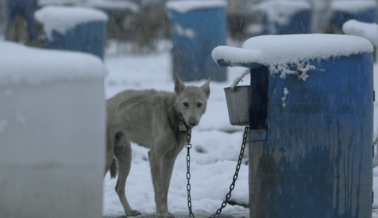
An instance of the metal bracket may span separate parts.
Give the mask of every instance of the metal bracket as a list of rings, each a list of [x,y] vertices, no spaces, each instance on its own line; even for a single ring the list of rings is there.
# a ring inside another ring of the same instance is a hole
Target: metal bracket
[[[263,141],[267,139],[267,131],[263,129],[264,130],[249,130],[248,133],[248,142],[259,141]]]

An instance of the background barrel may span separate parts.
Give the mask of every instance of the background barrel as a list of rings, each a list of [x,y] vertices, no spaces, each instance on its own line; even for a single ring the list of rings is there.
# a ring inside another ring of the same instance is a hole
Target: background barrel
[[[172,78],[174,79],[177,72],[183,81],[196,81],[209,78],[211,76],[212,81],[226,81],[227,77],[226,68],[221,68],[212,60],[211,55],[212,50],[217,46],[226,44],[227,29],[226,12],[226,7],[211,7],[201,8],[199,5],[199,8],[183,12],[168,7],[170,10],[170,16],[172,21],[173,27],[172,41],[173,45],[172,52]],[[202,4],[198,0],[193,3]]]

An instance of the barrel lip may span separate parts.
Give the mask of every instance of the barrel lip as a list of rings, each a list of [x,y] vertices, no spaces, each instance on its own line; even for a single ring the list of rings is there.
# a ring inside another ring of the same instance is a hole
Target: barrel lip
[[[374,50],[373,45],[367,40],[361,37],[346,35],[316,34],[295,34],[293,35],[269,35],[253,37],[249,39],[244,43],[243,48],[239,48],[226,46],[219,46],[212,50],[212,58],[219,66],[240,66],[252,68],[256,68],[262,66],[267,66],[272,67],[280,65],[298,64],[312,60],[327,60],[331,58],[336,58],[340,57],[366,53],[372,53]]]
[[[193,10],[204,9],[219,8],[223,8],[227,7],[227,2],[223,0],[202,0],[204,1],[196,0],[192,0],[188,1],[170,1],[166,3],[166,7],[167,9],[181,13],[185,13],[189,12]]]

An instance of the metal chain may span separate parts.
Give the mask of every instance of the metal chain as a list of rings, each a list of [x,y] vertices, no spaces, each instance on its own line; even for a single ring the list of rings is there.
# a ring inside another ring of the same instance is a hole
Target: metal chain
[[[190,178],[191,177],[190,172],[190,150],[192,146],[190,143],[191,139],[191,130],[188,130],[187,135],[187,146],[186,144],[187,152],[187,175],[186,175],[188,183],[187,186],[188,203],[189,213],[189,217],[193,217],[194,218],[194,214],[192,212],[191,196],[190,191],[191,191]]]
[[[222,211],[223,208],[225,208],[231,196],[231,193],[235,187],[235,183],[238,177],[238,175],[242,161],[245,148],[245,145],[247,141],[247,136],[249,128],[246,126],[244,131],[243,138],[243,142],[241,146],[241,150],[239,155],[239,159],[236,168],[235,174],[234,174],[232,183],[231,183],[229,192],[226,195],[226,200],[222,202],[221,207],[217,210],[215,214],[211,215],[210,218],[215,218],[215,216],[220,215]],[[188,200],[189,216],[194,218],[194,214],[192,212],[192,208],[190,190],[191,190],[190,181],[190,148],[193,146],[190,144],[191,136],[191,132],[189,129],[187,136],[187,143],[186,147],[188,151],[187,156],[187,178],[188,182],[187,186]]]

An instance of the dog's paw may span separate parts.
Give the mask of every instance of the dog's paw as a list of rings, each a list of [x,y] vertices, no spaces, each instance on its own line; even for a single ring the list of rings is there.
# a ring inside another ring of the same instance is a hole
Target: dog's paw
[[[168,212],[165,212],[157,214],[162,218],[175,218],[175,217],[172,213]]]
[[[125,214],[128,216],[137,216],[142,214],[138,211],[136,210],[132,210],[130,211],[129,211]]]

